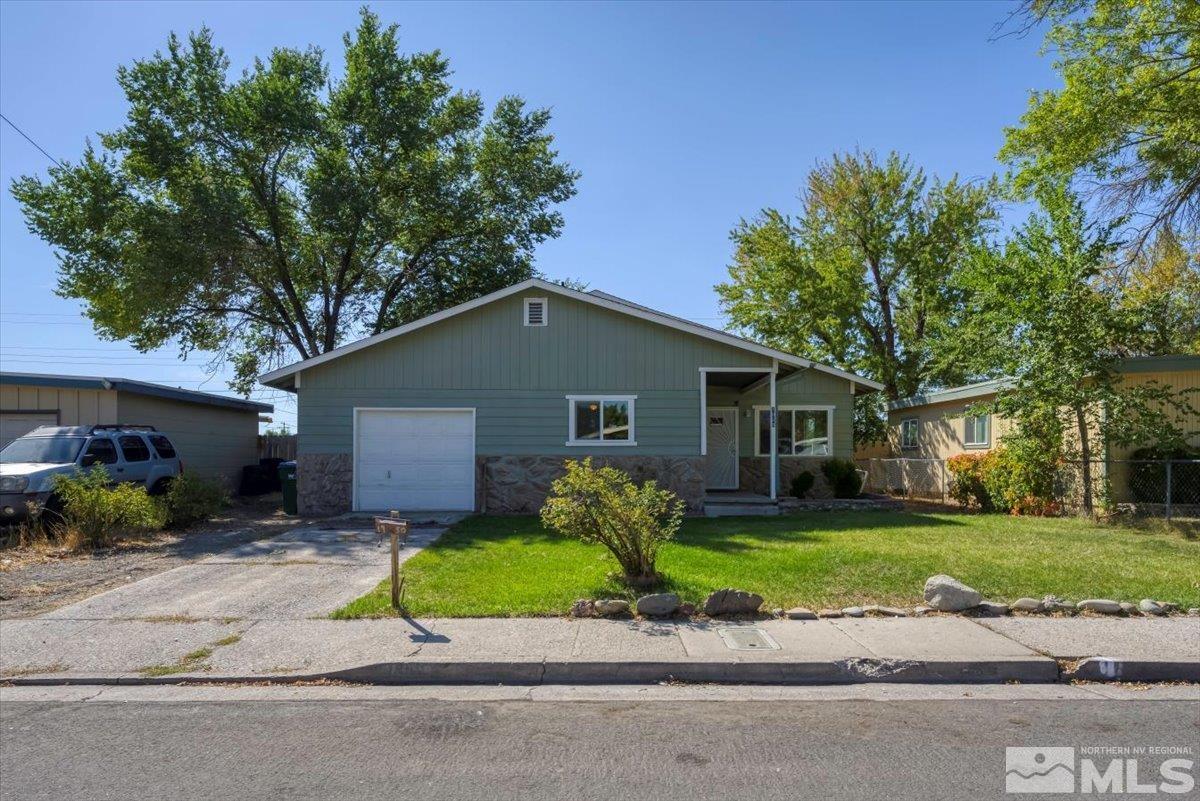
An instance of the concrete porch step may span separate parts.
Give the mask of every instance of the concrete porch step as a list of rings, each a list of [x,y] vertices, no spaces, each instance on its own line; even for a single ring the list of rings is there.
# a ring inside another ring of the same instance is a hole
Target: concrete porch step
[[[710,517],[727,516],[768,515],[779,515],[779,509],[778,502],[767,496],[744,492],[730,492],[728,493],[712,493],[705,496],[704,509],[705,515]]]

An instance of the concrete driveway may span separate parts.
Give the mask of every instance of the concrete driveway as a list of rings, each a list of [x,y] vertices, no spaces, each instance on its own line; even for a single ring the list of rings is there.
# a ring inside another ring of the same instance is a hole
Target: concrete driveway
[[[132,620],[161,621],[168,618],[189,619],[293,620],[321,617],[375,587],[389,572],[389,542],[368,529],[347,527],[302,527],[270,539],[242,544],[199,562],[166,571],[42,615],[42,620]],[[399,558],[404,562],[443,534],[446,527],[413,528]]]

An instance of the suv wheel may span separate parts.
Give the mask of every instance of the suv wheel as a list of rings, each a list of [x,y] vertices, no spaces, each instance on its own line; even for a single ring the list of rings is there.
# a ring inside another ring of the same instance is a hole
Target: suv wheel
[[[165,494],[168,490],[170,485],[171,479],[166,477],[157,480],[149,489],[149,494],[153,496],[157,496]]]

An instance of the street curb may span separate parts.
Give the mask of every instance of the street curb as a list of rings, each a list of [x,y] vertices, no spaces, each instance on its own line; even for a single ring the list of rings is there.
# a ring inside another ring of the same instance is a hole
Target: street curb
[[[974,661],[853,658],[836,661],[741,661],[696,660],[625,662],[557,660],[513,660],[457,661],[418,660],[379,663],[340,670],[300,675],[296,674],[215,675],[211,673],[150,677],[128,674],[93,677],[72,675],[10,678],[7,683],[15,685],[142,685],[196,683],[294,683],[330,680],[369,684],[495,684],[518,685],[567,684],[650,684],[673,681],[722,684],[817,685],[872,683],[1054,683],[1060,681],[1060,668],[1054,660],[1040,657]]]
[[[1200,682],[1200,660],[1167,660],[1114,658],[1097,656],[1085,659],[1078,663],[1073,670],[1064,670],[1063,675],[1064,680],[1082,680],[1102,682],[1162,682],[1169,681]]]

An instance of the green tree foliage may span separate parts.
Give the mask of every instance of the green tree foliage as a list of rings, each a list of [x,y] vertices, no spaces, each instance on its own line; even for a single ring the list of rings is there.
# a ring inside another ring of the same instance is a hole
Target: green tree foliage
[[[1054,54],[1063,85],[1062,89],[1034,92],[1019,127],[1009,129],[1001,157],[1015,167],[1016,189],[1028,196],[1041,182],[1083,178],[1082,184],[1095,188],[1103,204],[1119,215],[1136,214],[1132,221],[1140,231],[1139,244],[1149,241],[1151,233],[1170,226],[1194,230],[1200,227],[1200,4],[1192,0],[1025,0],[1017,17],[1024,19],[1027,30],[1046,20],[1050,23],[1043,50]]]
[[[182,42],[172,34],[165,52],[120,69],[117,78],[129,103],[127,124],[86,148],[80,162],[50,169],[49,178],[21,177],[12,186],[31,230],[56,248],[60,261],[59,294],[83,300],[98,333],[148,351],[175,338],[185,352],[196,349],[223,352],[236,364],[236,387],[247,392],[256,373],[291,356],[310,357],[330,350],[352,335],[371,334],[530,276],[535,245],[559,234],[563,221],[554,206],[572,196],[577,174],[556,158],[546,110],[527,111],[520,97],[503,97],[488,115],[480,96],[451,89],[449,63],[438,52],[401,54],[396,31],[365,9],[356,33],[344,38],[345,73],[332,81],[321,50],[279,48],[230,81],[228,59],[205,28]]]
[[[1129,319],[1130,335],[1125,344],[1127,355],[1200,354],[1200,255],[1195,242],[1187,243],[1170,229],[1162,229],[1148,247],[1139,251],[1114,271],[1114,279],[1121,292],[1120,309]]]
[[[922,171],[894,152],[882,160],[872,153],[853,153],[820,162],[807,178],[800,216],[794,219],[775,209],[764,209],[754,220],[743,220],[731,234],[736,249],[727,282],[715,287],[734,326],[773,346],[866,375],[884,383],[888,399],[910,395],[930,381],[956,382],[966,377],[953,367],[931,374],[930,334],[938,320],[955,315],[962,301],[947,282],[972,251],[982,246],[996,216],[993,204],[994,184],[928,180]],[[860,435],[870,439],[871,427],[861,414]]]
[[[582,461],[569,460],[565,462],[566,474],[553,482],[552,491],[541,510],[541,519],[546,526],[566,536],[601,545],[609,550],[621,566],[625,583],[642,588],[658,582],[655,564],[660,545],[674,537],[682,521],[684,504],[674,493],[657,487],[653,480],[636,485],[625,472],[612,467],[593,468],[590,456]]]
[[[1169,446],[1181,443],[1183,434],[1171,420],[1172,411],[1196,412],[1183,396],[1157,384],[1125,385],[1117,368],[1134,320],[1122,309],[1122,294],[1103,278],[1119,245],[1112,233],[1121,221],[1100,225],[1087,222],[1081,201],[1064,186],[1043,185],[1036,193],[1042,208],[1017,230],[1002,252],[981,249],[955,280],[968,303],[957,336],[944,340],[948,359],[981,370],[994,369],[1013,378],[1014,386],[999,393],[993,407],[974,411],[997,411],[1016,422],[1025,447],[1034,440],[1042,450],[1061,449],[1062,457],[1082,460],[1083,506],[1089,513],[1095,508],[1090,460],[1099,457],[1098,442],[1121,446],[1141,442]]]

